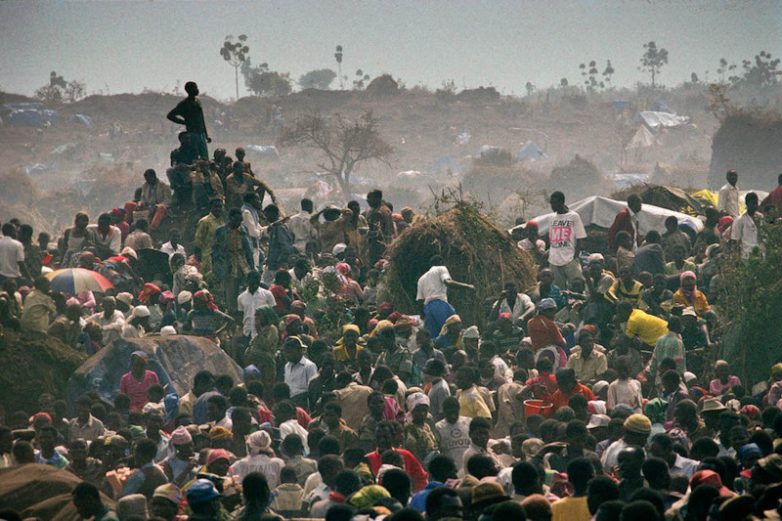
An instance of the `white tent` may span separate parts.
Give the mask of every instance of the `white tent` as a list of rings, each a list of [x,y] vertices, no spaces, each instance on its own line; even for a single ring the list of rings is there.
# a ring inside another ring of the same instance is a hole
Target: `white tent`
[[[657,144],[654,136],[646,126],[641,125],[625,147],[626,150],[638,149],[651,147]]]
[[[627,206],[626,202],[599,196],[592,196],[568,205],[569,208],[579,214],[585,227],[594,226],[605,229],[610,228],[617,213]],[[651,230],[656,230],[662,233],[665,229],[664,223],[667,217],[675,216],[680,224],[688,225],[697,232],[703,230],[703,224],[698,218],[663,208],[644,203],[639,218],[639,232],[642,236]],[[534,218],[538,225],[540,235],[546,235],[549,225],[555,214],[549,213]]]

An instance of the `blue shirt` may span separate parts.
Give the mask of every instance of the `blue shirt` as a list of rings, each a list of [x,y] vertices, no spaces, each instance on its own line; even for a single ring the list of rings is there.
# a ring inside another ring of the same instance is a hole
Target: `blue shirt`
[[[425,512],[426,501],[428,496],[432,490],[445,486],[444,483],[437,481],[430,481],[424,489],[413,495],[408,506],[422,514]]]

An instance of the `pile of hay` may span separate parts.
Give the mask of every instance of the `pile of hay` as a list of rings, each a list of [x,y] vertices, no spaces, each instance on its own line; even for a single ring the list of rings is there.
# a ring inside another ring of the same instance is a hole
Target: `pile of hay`
[[[38,398],[42,393],[50,393],[58,397],[64,396],[68,379],[86,358],[85,354],[76,351],[59,340],[42,334],[26,336],[9,330],[2,330],[0,334],[0,367],[5,368],[0,373],[0,403],[8,413],[23,410],[31,414],[37,410]]]
[[[731,169],[736,169],[740,175],[740,186],[758,188],[775,186],[780,164],[782,160],[782,117],[777,114],[762,114],[746,112],[737,112],[726,117],[712,139],[712,154],[709,175],[709,184],[712,189],[717,189],[725,183],[725,173]]]
[[[456,309],[466,325],[477,324],[483,327],[486,309],[483,301],[496,297],[502,290],[503,281],[514,281],[520,290],[526,290],[533,286],[535,279],[535,266],[531,258],[516,247],[507,234],[496,227],[473,206],[461,203],[448,212],[433,218],[421,220],[403,232],[391,245],[387,253],[390,263],[387,275],[387,289],[399,312],[414,314],[420,313],[420,307],[415,301],[418,278],[429,269],[429,260],[434,254],[442,255],[453,279],[475,285],[475,292],[456,288],[449,291],[449,300]]]

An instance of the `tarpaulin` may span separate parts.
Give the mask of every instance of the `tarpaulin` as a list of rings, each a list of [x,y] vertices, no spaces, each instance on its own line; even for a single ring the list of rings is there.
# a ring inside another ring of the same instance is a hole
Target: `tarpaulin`
[[[593,226],[599,228],[608,229],[613,222],[617,213],[627,206],[626,202],[599,196],[592,196],[576,202],[567,204],[569,208],[579,214],[585,227]],[[644,236],[649,230],[665,231],[664,223],[667,217],[675,215],[680,225],[685,224],[698,232],[702,230],[704,224],[697,218],[681,213],[648,204],[643,204],[642,211],[639,215],[639,233]],[[549,213],[533,218],[538,224],[540,234],[545,235],[548,231],[548,227],[555,214]]]
[[[643,111],[638,114],[639,116],[648,127],[654,130],[662,128],[674,128],[683,126],[689,122],[689,118],[673,113],[653,111]]]
[[[149,355],[148,369],[155,371],[167,394],[174,392],[180,397],[187,393],[192,387],[195,374],[202,370],[210,370],[214,375],[227,374],[237,382],[241,381],[242,373],[241,368],[219,347],[209,339],[195,336],[175,335],[171,336],[148,336],[143,338],[119,339],[99,351],[84,362],[68,381],[67,396],[69,402],[72,406],[83,393],[96,390],[101,399],[111,403],[119,390],[120,377],[130,370],[130,354],[135,351],[143,351]]]

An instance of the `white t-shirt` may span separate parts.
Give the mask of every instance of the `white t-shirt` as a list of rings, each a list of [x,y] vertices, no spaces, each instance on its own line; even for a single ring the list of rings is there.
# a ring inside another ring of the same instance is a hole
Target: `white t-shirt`
[[[436,427],[440,438],[440,449],[443,455],[449,456],[453,459],[457,466],[458,470],[462,471],[463,460],[463,456],[466,450],[470,447],[471,441],[469,435],[469,425],[471,418],[460,416],[455,424],[450,424],[444,419],[436,423]]]
[[[2,236],[0,239],[0,275],[7,278],[19,278],[21,274],[18,263],[25,260],[23,244],[9,236]]]
[[[754,219],[746,212],[737,219],[731,224],[731,239],[740,243],[742,258],[748,259],[754,248],[759,246],[758,229]],[[760,212],[754,212],[757,219],[764,218]]]
[[[243,291],[237,298],[238,308],[243,312],[243,322],[242,331],[244,336],[252,337],[256,337],[255,324],[255,313],[257,309],[263,306],[273,307],[277,304],[273,295],[269,290],[260,287],[252,294],[247,290]]]
[[[549,226],[549,263],[554,266],[564,266],[571,262],[574,258],[576,249],[576,240],[586,238],[586,232],[582,221],[579,214],[573,211],[569,211],[563,214],[555,214]]]
[[[417,295],[416,300],[423,300],[425,305],[434,300],[441,300],[447,302],[447,285],[444,283],[452,278],[446,266],[433,266],[423,275],[419,279],[417,285]]]

